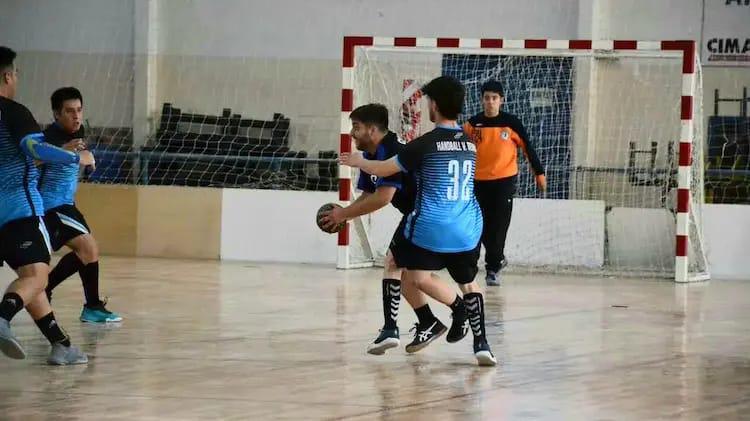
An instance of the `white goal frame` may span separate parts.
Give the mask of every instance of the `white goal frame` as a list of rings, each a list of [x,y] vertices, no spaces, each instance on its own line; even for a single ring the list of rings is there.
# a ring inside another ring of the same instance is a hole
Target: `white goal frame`
[[[694,97],[696,93],[696,42],[691,40],[651,41],[621,40],[558,40],[536,39],[513,40],[503,39],[388,37],[358,36],[346,36],[343,43],[341,110],[340,152],[352,152],[352,140],[350,136],[351,123],[348,116],[354,107],[354,86],[355,48],[380,47],[433,49],[448,52],[464,52],[468,49],[475,50],[492,50],[492,54],[518,54],[529,50],[538,55],[547,55],[561,53],[603,53],[626,50],[682,53],[682,78],[680,135],[677,161],[679,162],[678,173],[674,281],[679,282],[701,281],[709,278],[707,273],[690,277],[688,252],[690,247],[691,190],[692,164],[701,165],[691,161],[695,126],[693,119],[695,104]],[[373,262],[355,263],[350,260],[351,228],[357,229],[369,244],[368,234],[361,221],[357,219],[350,223],[338,234],[338,249],[337,268],[344,269],[372,266]],[[339,165],[339,202],[343,206],[350,204],[353,198],[352,168]]]

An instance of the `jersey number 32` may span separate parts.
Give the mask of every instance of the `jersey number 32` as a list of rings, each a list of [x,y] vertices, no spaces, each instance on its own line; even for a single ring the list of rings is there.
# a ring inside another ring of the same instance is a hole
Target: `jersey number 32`
[[[448,174],[452,180],[447,189],[447,199],[451,201],[455,201],[459,200],[459,194],[461,200],[464,201],[470,200],[471,191],[468,184],[471,178],[471,174],[473,170],[473,165],[471,160],[465,160],[461,163],[457,160],[452,160],[448,162]]]

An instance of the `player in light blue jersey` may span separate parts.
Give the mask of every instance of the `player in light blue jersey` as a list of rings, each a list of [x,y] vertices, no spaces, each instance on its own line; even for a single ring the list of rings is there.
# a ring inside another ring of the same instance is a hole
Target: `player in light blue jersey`
[[[25,307],[43,334],[53,346],[47,362],[54,365],[85,364],[88,360],[86,355],[70,343],[70,339],[57,322],[44,290],[48,278],[50,254],[49,236],[42,219],[44,212],[41,196],[37,190],[38,172],[34,161],[89,165],[93,163],[93,157],[87,150],[77,154],[46,143],[38,125],[28,109],[14,100],[18,77],[18,72],[14,62],[17,53],[6,47],[0,47],[0,263],[7,262],[19,277],[9,285],[0,302],[0,352],[11,358],[22,359],[27,355],[10,329],[10,321]]]
[[[99,295],[99,255],[98,246],[83,215],[75,205],[75,194],[78,186],[79,166],[75,164],[55,163],[46,163],[41,169],[39,188],[44,203],[45,215],[44,221],[50,234],[52,250],[57,251],[65,245],[72,250],[63,257],[49,274],[49,281],[45,291],[51,301],[53,289],[78,271],[83,286],[85,301],[80,317],[83,322],[98,323],[121,322],[123,317],[108,310]],[[51,105],[55,120],[44,132],[47,142],[57,146],[80,150],[85,149],[83,121],[83,98],[79,90],[73,87],[63,87],[55,91],[51,97]]]
[[[392,251],[397,264],[407,269],[406,282],[413,282],[416,287],[430,294],[423,286],[429,278],[431,272],[446,268],[462,290],[469,317],[469,323],[474,335],[474,353],[479,365],[496,365],[496,360],[487,341],[484,316],[484,301],[479,285],[474,280],[478,271],[479,243],[482,230],[482,214],[474,194],[474,174],[476,159],[476,148],[457,123],[464,99],[464,87],[452,77],[443,76],[435,79],[423,87],[422,91],[429,98],[430,118],[436,125],[435,129],[407,144],[395,157],[385,161],[364,160],[361,154],[341,154],[341,164],[357,167],[366,172],[383,178],[401,171],[409,173],[416,179],[416,206],[408,216],[402,233],[406,241],[400,242],[400,246]],[[427,341],[435,334],[428,327],[417,335]]]

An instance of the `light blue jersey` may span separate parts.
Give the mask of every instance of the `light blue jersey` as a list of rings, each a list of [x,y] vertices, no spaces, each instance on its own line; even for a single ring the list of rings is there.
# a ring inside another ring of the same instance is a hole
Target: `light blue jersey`
[[[480,208],[474,194],[474,173],[476,158],[476,148],[460,128],[439,127],[407,144],[397,157],[398,164],[404,171],[413,173],[416,183],[416,202],[414,211],[408,216],[404,235],[415,245],[434,252],[453,253],[469,251],[476,248],[480,240],[483,222]]]
[[[13,220],[35,216],[43,216],[43,205],[41,196],[37,189],[37,184],[39,173],[32,158],[26,155],[19,146],[23,138],[30,134],[41,132],[38,125],[28,109],[22,105],[5,97],[0,97],[0,227]]]
[[[42,197],[45,211],[64,205],[73,205],[78,185],[79,169],[79,163],[45,163],[42,168],[38,187]],[[84,132],[83,127],[77,132],[72,134],[65,132],[58,124],[51,124],[44,132],[46,142],[61,147],[73,139],[84,138]]]

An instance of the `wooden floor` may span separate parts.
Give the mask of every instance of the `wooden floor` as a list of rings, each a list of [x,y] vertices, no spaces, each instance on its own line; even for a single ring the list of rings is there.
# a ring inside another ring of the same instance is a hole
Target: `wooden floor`
[[[69,419],[236,420],[294,419],[385,419],[426,420],[503,419],[565,420],[750,419],[750,282],[713,282],[687,286],[652,280],[547,276],[511,276],[504,287],[490,290],[486,297],[489,340],[501,364],[495,368],[476,368],[469,339],[452,345],[440,340],[416,355],[406,355],[402,347],[380,357],[366,355],[365,348],[382,324],[379,270],[340,271],[318,266],[107,258],[102,261],[103,293],[110,297],[110,308],[126,317],[121,327],[87,326],[77,321],[81,303],[80,283],[76,277],[60,287],[54,302],[59,321],[92,358],[88,366],[52,368],[43,364],[49,348],[25,312],[14,319],[14,329],[31,356],[23,362],[0,358],[0,420]],[[403,346],[415,317],[404,303],[400,323]],[[0,285],[6,285],[12,274],[5,268],[0,270]],[[444,323],[450,322],[448,310],[434,305]]]

